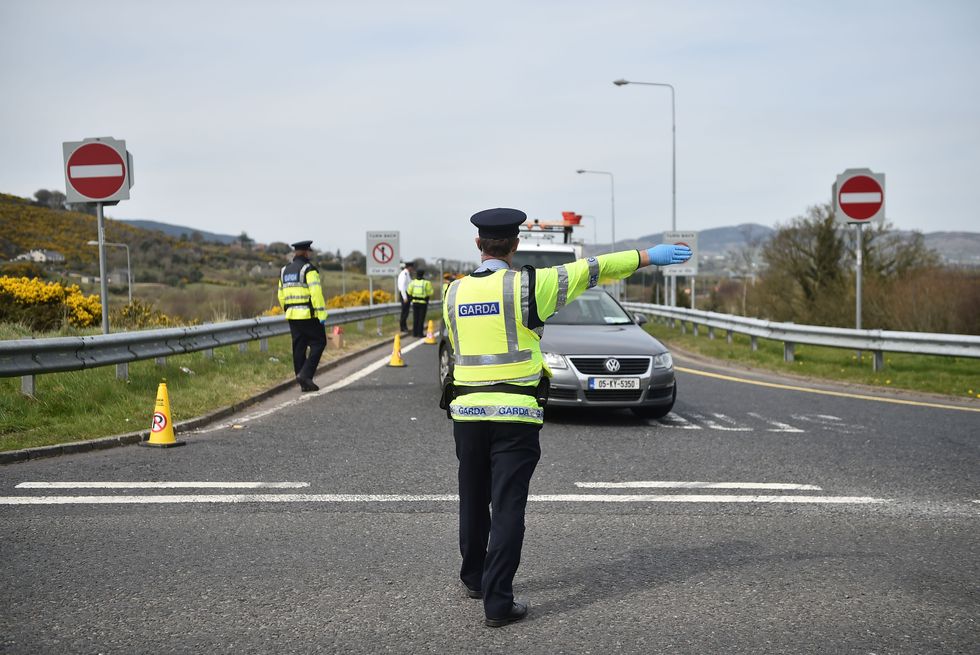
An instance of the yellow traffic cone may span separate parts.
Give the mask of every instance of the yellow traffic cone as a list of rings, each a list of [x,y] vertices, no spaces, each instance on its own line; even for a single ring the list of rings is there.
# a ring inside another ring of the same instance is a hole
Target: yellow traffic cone
[[[401,356],[400,339],[400,334],[396,334],[394,338],[392,355],[387,366],[392,367],[405,367],[406,365]]]
[[[173,426],[168,392],[165,379],[159,385],[156,400],[155,407],[151,423],[151,431],[149,441],[140,442],[140,445],[152,447],[173,447],[185,445],[185,442],[176,441]]]
[[[424,342],[426,344],[435,344],[436,342],[434,331],[434,323],[431,319],[428,321],[427,332]]]

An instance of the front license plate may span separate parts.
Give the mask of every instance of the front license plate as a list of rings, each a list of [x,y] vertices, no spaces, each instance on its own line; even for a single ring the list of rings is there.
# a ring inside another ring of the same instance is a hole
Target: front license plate
[[[590,377],[588,380],[588,388],[591,390],[634,390],[640,388],[640,382],[638,377]]]

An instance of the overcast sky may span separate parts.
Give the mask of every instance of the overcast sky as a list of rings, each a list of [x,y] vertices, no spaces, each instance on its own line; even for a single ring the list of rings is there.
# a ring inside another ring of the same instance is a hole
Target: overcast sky
[[[676,89],[677,227],[696,230],[751,221],[774,226],[829,198],[835,175],[850,167],[868,167],[887,176],[887,215],[900,228],[927,231],[980,230],[980,2],[676,1],[453,2],[449,1],[187,2],[0,0],[0,191],[30,197],[39,187],[64,189],[62,143],[99,135],[125,139],[136,164],[132,199],[106,211],[111,217],[151,219],[236,235],[244,231],[259,242],[312,239],[318,249],[364,250],[365,230],[401,230],[402,256],[476,258],[468,216],[487,207],[512,206],[549,221],[566,209],[597,217],[599,241],[610,242],[610,177],[575,173],[580,168],[613,172],[617,238],[636,237],[671,228],[671,100],[668,88],[612,85],[614,79],[671,83]],[[591,222],[582,235],[592,241]]]

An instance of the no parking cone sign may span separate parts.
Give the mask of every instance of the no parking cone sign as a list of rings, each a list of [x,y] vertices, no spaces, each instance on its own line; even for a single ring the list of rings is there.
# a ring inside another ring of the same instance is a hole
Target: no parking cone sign
[[[173,447],[185,445],[185,442],[177,441],[174,432],[168,392],[165,379],[159,384],[154,411],[151,421],[150,436],[149,440],[141,443],[140,445],[152,447]]]

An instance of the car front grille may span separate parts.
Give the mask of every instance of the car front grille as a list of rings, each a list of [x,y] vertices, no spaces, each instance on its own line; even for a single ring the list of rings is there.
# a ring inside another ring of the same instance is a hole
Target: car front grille
[[[642,394],[642,390],[588,390],[584,392],[587,401],[594,402],[627,402],[638,401]]]
[[[625,357],[605,356],[603,357],[571,357],[571,362],[580,373],[587,375],[638,375],[648,372],[651,357]],[[610,359],[617,359],[620,364],[620,369],[614,373],[610,373],[605,367],[605,362]]]

